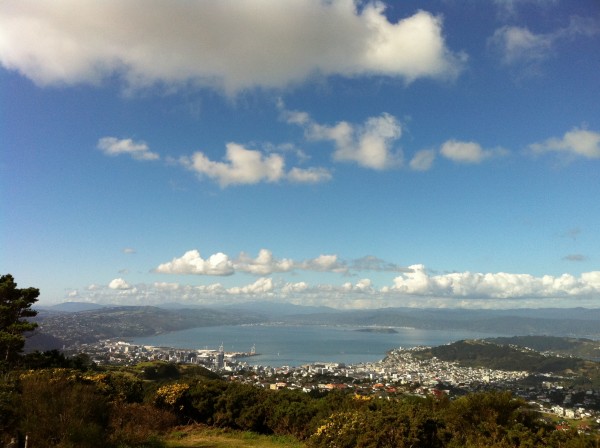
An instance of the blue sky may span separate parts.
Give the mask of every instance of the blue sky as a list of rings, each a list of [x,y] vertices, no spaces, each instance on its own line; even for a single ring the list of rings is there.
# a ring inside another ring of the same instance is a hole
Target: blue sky
[[[40,287],[40,304],[76,301],[129,304],[188,303],[204,305],[261,300],[350,308],[401,306],[490,308],[576,306],[599,307],[600,289],[600,6],[597,1],[538,0],[353,2],[348,0],[178,2],[15,1],[0,4],[1,208],[0,272],[13,274],[19,285]]]

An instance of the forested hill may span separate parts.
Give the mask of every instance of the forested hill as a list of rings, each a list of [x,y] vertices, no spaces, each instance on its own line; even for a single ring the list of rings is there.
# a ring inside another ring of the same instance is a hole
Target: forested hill
[[[462,340],[450,344],[424,349],[412,354],[418,358],[426,358],[435,357],[441,360],[456,362],[464,366],[486,368],[511,371],[527,371],[531,373],[559,373],[563,372],[576,373],[592,369],[598,375],[600,371],[600,363],[588,361],[578,358],[543,354],[530,349],[508,345],[502,345],[484,340]]]
[[[574,338],[551,336],[538,336],[532,335],[528,336],[519,336],[491,338],[485,340],[500,345],[512,345],[532,349],[541,352],[546,352],[582,358],[596,361],[600,361],[600,341],[593,340],[585,338]]]

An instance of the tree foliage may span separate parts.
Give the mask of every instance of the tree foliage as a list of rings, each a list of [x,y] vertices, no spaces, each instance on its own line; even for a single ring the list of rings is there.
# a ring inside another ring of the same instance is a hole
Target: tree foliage
[[[24,334],[35,329],[38,325],[26,319],[34,316],[38,313],[30,307],[36,302],[40,291],[36,288],[18,288],[12,275],[7,274],[0,277],[0,360],[6,365],[11,365],[15,361],[22,350],[25,342]]]
[[[335,391],[324,394],[309,394],[296,390],[271,390],[221,379],[212,379],[202,375],[184,375],[185,367],[172,365],[182,373],[177,379],[147,380],[142,368],[103,369],[85,372],[72,368],[47,368],[25,371],[13,370],[0,381],[0,446],[10,437],[28,435],[32,444],[51,447],[161,447],[163,434],[178,425],[198,423],[223,428],[290,437],[304,441],[307,447],[370,448],[423,446],[435,448],[482,447],[510,448],[559,447],[596,447],[596,437],[574,431],[559,431],[530,410],[527,403],[508,392],[473,393],[451,400],[446,397],[426,398],[399,395],[388,400],[358,395],[353,392]]]

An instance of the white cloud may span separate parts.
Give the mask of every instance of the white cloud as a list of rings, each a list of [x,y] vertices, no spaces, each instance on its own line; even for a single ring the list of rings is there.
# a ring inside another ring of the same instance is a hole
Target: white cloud
[[[215,284],[197,286],[193,289],[197,292],[202,295],[204,294],[213,295],[224,293],[226,290],[222,284],[218,283],[213,283]]]
[[[320,167],[301,168],[295,167],[286,173],[284,156],[274,153],[267,155],[260,151],[246,148],[236,143],[227,143],[226,148],[225,162],[211,161],[203,152],[195,152],[191,157],[182,157],[179,162],[185,167],[201,175],[215,180],[223,188],[233,185],[256,184],[262,182],[272,183],[287,180],[294,183],[317,183],[329,181],[332,176],[327,169]],[[274,151],[274,147],[270,146],[269,150]]]
[[[316,183],[325,182],[331,180],[332,176],[329,170],[325,168],[319,167],[313,167],[305,169],[294,167],[288,172],[287,176],[289,180],[294,183]]]
[[[509,65],[521,62],[531,63],[538,62],[547,58],[548,54],[552,47],[553,39],[551,35],[536,34],[532,33],[529,29],[515,26],[506,26],[496,30],[491,39],[490,43],[498,49],[501,53],[502,63]]]
[[[120,278],[116,278],[111,281],[108,285],[109,288],[115,290],[126,290],[131,289],[131,287],[124,279]]]
[[[176,291],[180,289],[180,285],[178,283],[170,282],[154,282],[153,285],[155,289],[159,290]]]
[[[362,279],[353,285],[352,283],[348,282],[344,283],[341,287],[341,290],[350,292],[350,291],[362,293],[370,293],[374,291],[372,285],[371,279]]]
[[[156,160],[160,158],[158,154],[150,151],[148,145],[144,142],[136,142],[131,139],[118,139],[114,137],[104,137],[98,140],[97,148],[101,150],[105,154],[111,156],[116,156],[122,154],[127,154],[137,160]]]
[[[234,272],[233,264],[225,254],[221,253],[217,253],[212,255],[206,260],[201,257],[198,250],[191,250],[186,252],[181,258],[175,258],[170,262],[160,264],[154,271],[158,273],[171,274],[188,274],[221,276],[230,275]]]
[[[537,278],[529,274],[493,273],[475,273],[467,272],[436,275],[430,275],[424,265],[412,265],[412,272],[402,274],[394,279],[394,286],[389,290],[409,295],[418,295],[438,297],[457,297],[504,299],[527,298],[548,298],[587,295],[600,293],[600,271],[581,274],[579,279],[567,273],[557,277],[546,275]]]
[[[392,168],[402,165],[402,152],[394,149],[394,143],[402,136],[402,125],[395,116],[384,112],[379,116],[367,118],[362,125],[353,125],[343,120],[332,126],[316,123],[307,112],[286,110],[283,102],[279,100],[278,105],[281,112],[282,119],[288,123],[298,125],[304,128],[306,138],[313,141],[330,141],[334,143],[335,149],[333,155],[334,160],[342,162],[354,162],[363,167],[379,170]]]
[[[181,159],[184,166],[200,174],[215,180],[223,187],[231,185],[254,184],[261,182],[277,182],[285,176],[283,157],[278,154],[264,155],[259,151],[247,149],[237,143],[227,143],[226,148],[225,162],[219,162],[211,161],[203,152],[196,152],[190,157]]]
[[[227,289],[227,293],[234,295],[244,294],[248,295],[252,295],[267,294],[273,291],[274,287],[273,280],[270,278],[265,278],[263,277],[258,279],[252,284],[241,287],[234,287]]]
[[[256,275],[269,275],[275,272],[288,272],[294,269],[294,264],[293,260],[287,259],[278,260],[274,258],[272,252],[266,249],[261,249],[257,257],[253,259],[244,253],[241,253],[234,264],[236,271],[247,272]]]
[[[455,162],[460,163],[475,164],[480,163],[484,160],[492,157],[506,154],[506,150],[500,148],[494,149],[483,149],[480,144],[473,142],[469,142],[454,140],[448,140],[440,147],[440,154],[445,157]]]
[[[388,21],[382,2],[370,1],[358,8],[355,2],[348,0],[298,0],[279,2],[224,0],[209,2],[148,3],[142,0],[104,0],[6,0],[0,12],[0,62],[6,68],[18,71],[41,85],[58,84],[97,83],[116,74],[131,87],[138,88],[156,84],[190,84],[220,88],[230,93],[253,87],[279,88],[304,81],[315,74],[348,76],[379,75],[404,78],[407,82],[422,77],[453,78],[460,72],[466,56],[453,54],[446,46],[443,36],[441,18],[422,10],[395,23]]]
[[[332,254],[330,255],[321,255],[313,259],[303,262],[300,266],[301,269],[321,272],[331,272],[342,273],[347,272],[348,268],[346,264],[338,259],[337,255]]]
[[[305,282],[301,282],[291,283],[287,283],[281,288],[281,292],[285,295],[292,293],[297,293],[305,291],[309,289],[309,285]]]
[[[123,248],[122,251],[125,254],[136,254],[136,250],[135,249],[130,247],[125,247],[127,248]]]
[[[347,141],[344,134],[340,141],[334,136],[333,140],[336,142],[336,149],[334,153],[334,158],[339,161],[353,161],[362,166],[375,169],[381,169],[390,168],[401,164],[401,156],[399,152],[394,153],[392,146],[394,142],[400,138],[402,129],[400,124],[395,117],[384,112],[381,116],[368,118],[362,127],[354,129],[355,136],[355,140]],[[312,136],[318,139],[318,136]]]
[[[570,274],[534,276],[527,274],[458,272],[434,275],[421,264],[410,266],[410,272],[406,271],[395,278],[392,285],[376,288],[370,279],[364,278],[353,283],[347,282],[338,285],[330,283],[311,285],[306,281],[275,283],[272,278],[262,277],[249,284],[225,287],[219,283],[196,285],[162,282],[132,286],[120,278],[114,279],[109,285],[88,287],[78,293],[77,299],[86,302],[120,304],[158,304],[168,302],[199,304],[237,303],[250,300],[274,300],[306,305],[327,306],[338,308],[364,308],[401,306],[434,307],[497,308],[595,306],[600,289],[600,271],[585,272],[578,277]]]
[[[600,133],[580,128],[574,128],[570,131],[566,132],[562,138],[551,138],[541,143],[535,143],[529,146],[531,150],[537,153],[550,152],[558,152],[591,159],[596,159],[600,158]]]
[[[425,149],[419,151],[415,153],[409,164],[410,168],[415,171],[426,171],[430,169],[435,159],[435,150],[431,149]]]
[[[497,29],[489,40],[489,44],[500,53],[502,63],[506,65],[522,65],[530,70],[535,70],[540,63],[550,57],[555,50],[558,42],[582,36],[590,37],[600,32],[600,25],[595,19],[573,16],[566,27],[557,29],[549,33],[535,33],[526,27],[512,26],[505,26]]]
[[[353,261],[349,264],[334,254],[323,254],[311,259],[296,261],[289,258],[277,259],[271,251],[263,248],[254,259],[243,251],[233,261],[228,255],[219,252],[204,260],[200,255],[199,251],[194,249],[186,252],[181,258],[175,258],[169,262],[160,265],[153,271],[158,273],[175,274],[224,275],[229,275],[240,272],[263,276],[279,273],[291,272],[299,270],[304,271],[327,272],[341,274],[345,274],[351,271],[357,272],[364,271],[397,272],[403,272],[407,269],[372,256],[367,256]]]

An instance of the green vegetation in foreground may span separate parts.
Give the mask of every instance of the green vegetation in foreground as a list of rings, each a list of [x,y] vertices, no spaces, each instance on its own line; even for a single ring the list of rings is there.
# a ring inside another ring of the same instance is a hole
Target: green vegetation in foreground
[[[239,431],[227,429],[213,428],[202,425],[192,425],[184,427],[180,427],[165,436],[164,441],[167,448],[185,448],[189,447],[200,448],[269,448],[305,448],[305,444],[289,436],[262,435],[246,431]]]
[[[505,448],[512,447],[568,447],[595,448],[600,441],[597,435],[578,433],[576,428],[558,432],[554,423],[542,418],[522,400],[507,392],[473,393],[451,400],[444,396],[424,398],[401,394],[385,399],[343,391],[308,393],[287,389],[276,391],[203,375],[201,370],[190,370],[174,364],[157,363],[140,368],[80,370],[69,367],[40,368],[33,370],[15,368],[0,377],[0,446],[15,437],[22,441],[27,434],[31,447],[126,448],[243,447],[374,448],[415,446],[440,448],[485,447]],[[145,377],[149,367],[155,367],[152,380]]]

